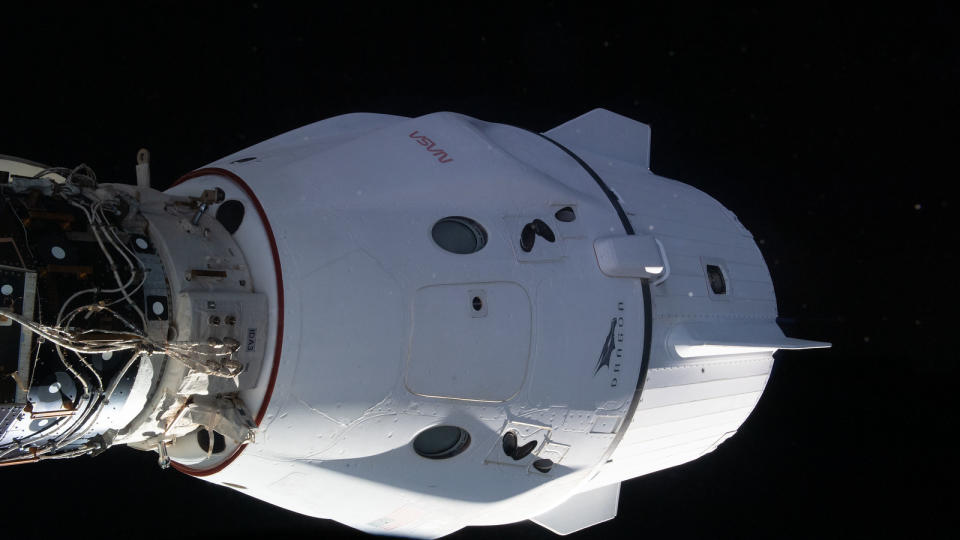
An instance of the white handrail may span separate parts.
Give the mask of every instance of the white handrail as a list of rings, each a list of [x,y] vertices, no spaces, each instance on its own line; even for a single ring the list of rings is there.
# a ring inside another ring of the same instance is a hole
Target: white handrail
[[[652,282],[652,286],[657,286],[665,281],[669,277],[670,273],[670,267],[664,247],[660,240],[654,237],[654,241],[658,247],[664,267],[663,274],[658,278]]]

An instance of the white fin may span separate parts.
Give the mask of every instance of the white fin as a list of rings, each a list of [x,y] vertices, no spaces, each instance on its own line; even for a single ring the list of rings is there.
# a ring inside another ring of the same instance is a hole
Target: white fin
[[[595,154],[608,157],[649,168],[650,146],[650,126],[604,109],[595,109],[589,112],[551,129],[543,134],[565,146],[589,151]]]
[[[562,504],[547,512],[530,520],[559,535],[567,535],[614,518],[617,514],[620,489],[620,482],[575,495]]]
[[[800,349],[827,348],[832,345],[828,343],[786,337],[781,330],[774,322],[762,323],[722,322],[689,322],[676,325],[670,332],[669,343],[681,358],[716,356],[736,354],[745,354],[753,352],[772,352],[778,349]]]

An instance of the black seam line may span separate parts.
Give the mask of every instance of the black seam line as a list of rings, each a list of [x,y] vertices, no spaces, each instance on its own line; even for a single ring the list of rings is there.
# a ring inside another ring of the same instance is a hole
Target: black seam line
[[[597,173],[583,160],[568,148],[544,134],[533,132],[552,143],[562,150],[575,160],[590,175],[603,191],[614,207],[620,219],[627,235],[634,235],[635,232],[616,194],[611,190]]]
[[[642,289],[644,313],[644,337],[640,372],[635,390],[631,401],[622,423],[599,463],[604,464],[608,462],[624,437],[636,412],[640,402],[648,370],[652,339],[652,306],[651,289],[649,280],[642,279]],[[597,469],[594,476],[599,473],[601,469]]]
[[[651,288],[649,279],[641,279],[644,314],[644,337],[641,362],[641,367],[635,391],[624,420],[607,450],[600,461],[601,464],[608,461],[625,435],[627,431],[640,402],[648,371],[652,340],[652,299]],[[593,169],[577,155],[560,143],[541,133],[533,132],[552,143],[565,152],[586,170],[604,192],[616,210],[625,230],[628,235],[636,234],[629,220],[616,195]]]

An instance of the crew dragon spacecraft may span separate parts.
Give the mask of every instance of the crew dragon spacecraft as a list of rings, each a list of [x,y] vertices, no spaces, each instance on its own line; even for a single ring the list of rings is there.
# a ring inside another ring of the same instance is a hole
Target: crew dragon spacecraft
[[[733,214],[705,193],[649,172],[649,127],[599,108],[542,134],[446,112],[411,118],[353,113],[332,118],[269,139],[187,174],[165,193],[150,188],[148,154],[140,151],[136,185],[99,183],[89,167],[54,168],[3,156],[0,165],[0,466],[96,454],[118,444],[157,452],[160,464],[303,514],[330,519],[372,533],[435,539],[471,525],[498,525],[527,519],[565,535],[616,516],[620,482],[698,458],[733,435],[755,406],[767,382],[776,350],[829,346],[785,337],[776,324],[777,307],[770,275],[755,241]]]

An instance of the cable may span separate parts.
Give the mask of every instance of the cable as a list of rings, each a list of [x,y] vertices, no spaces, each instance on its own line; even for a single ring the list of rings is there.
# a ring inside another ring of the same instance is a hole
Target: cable
[[[154,341],[146,333],[147,319],[142,308],[132,297],[143,289],[148,275],[146,265],[121,237],[124,232],[108,219],[106,212],[116,212],[124,194],[113,195],[104,190],[94,191],[97,186],[96,174],[83,163],[72,169],[52,168],[41,171],[35,178],[54,173],[65,177],[64,184],[50,180],[53,195],[82,212],[116,283],[116,288],[92,287],[74,292],[61,304],[54,323],[50,325],[2,309],[0,314],[18,323],[26,330],[38,336],[34,368],[31,374],[31,387],[41,347],[47,340],[53,345],[62,364],[83,389],[83,397],[77,400],[74,416],[62,418],[42,430],[0,447],[0,464],[10,454],[19,450],[17,459],[23,459],[28,445],[37,440],[44,441],[40,447],[29,447],[33,460],[58,459],[91,453],[102,446],[66,450],[93,429],[116,390],[134,364],[153,354],[162,354],[185,365],[189,369],[217,377],[235,377],[244,367],[235,357],[239,343]],[[133,353],[117,373],[108,382],[84,355],[127,350]],[[75,328],[74,321],[86,321],[99,312],[120,322],[124,329],[119,331],[101,328]],[[139,326],[111,306],[124,302],[139,316]],[[92,293],[94,302],[71,308],[78,299]],[[77,359],[68,359],[65,350],[73,353]],[[130,272],[128,276],[120,276],[124,269]],[[120,294],[114,298],[100,296]],[[21,219],[26,239],[27,230]],[[78,361],[83,369],[73,365]]]
[[[23,231],[24,235],[24,245],[26,246],[27,250],[30,255],[32,260],[36,260],[31,248],[30,249],[29,235],[25,226],[21,218],[17,213],[9,199],[8,200],[5,196],[5,200],[12,213],[19,223]]]
[[[146,318],[142,310],[134,303],[126,289],[132,278],[125,285],[122,281],[117,270],[115,261],[106,248],[101,237],[98,229],[100,224],[96,222],[89,212],[81,205],[71,202],[72,205],[82,210],[90,223],[92,232],[109,264],[120,291],[129,304],[133,307],[140,317],[145,327],[146,325]],[[120,253],[129,264],[129,259],[125,259],[127,255]]]

